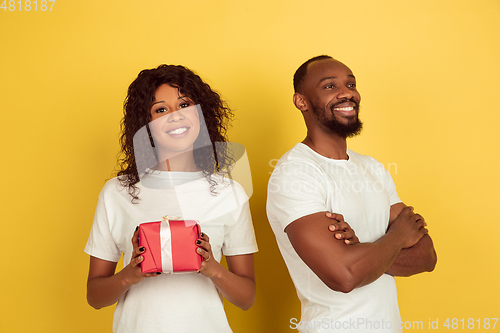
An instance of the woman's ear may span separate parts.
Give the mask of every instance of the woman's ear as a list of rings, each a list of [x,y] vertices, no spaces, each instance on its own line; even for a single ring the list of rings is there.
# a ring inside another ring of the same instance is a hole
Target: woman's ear
[[[293,96],[293,102],[297,109],[298,109],[302,112],[306,112],[308,110],[307,105],[307,103],[304,96],[303,95],[299,93],[295,93]]]

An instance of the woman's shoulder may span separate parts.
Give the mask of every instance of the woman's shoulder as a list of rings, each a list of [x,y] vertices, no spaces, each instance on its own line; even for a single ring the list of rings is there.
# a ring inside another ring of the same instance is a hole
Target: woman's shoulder
[[[217,183],[216,190],[217,192],[226,193],[230,193],[235,194],[239,197],[248,197],[251,195],[252,189],[251,179],[247,180],[248,179],[239,179],[239,181],[231,178],[227,175],[221,174],[215,174],[211,176]]]
[[[122,195],[124,194],[128,195],[128,192],[122,184],[119,177],[115,177],[106,181],[106,182],[102,188],[100,193],[99,196],[101,198],[110,197],[118,195]]]

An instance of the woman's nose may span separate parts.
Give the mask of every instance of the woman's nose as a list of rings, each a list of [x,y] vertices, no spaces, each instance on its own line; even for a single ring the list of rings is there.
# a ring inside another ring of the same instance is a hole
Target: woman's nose
[[[184,119],[184,116],[181,110],[176,111],[172,112],[166,116],[170,117],[168,118],[168,122],[178,122]]]

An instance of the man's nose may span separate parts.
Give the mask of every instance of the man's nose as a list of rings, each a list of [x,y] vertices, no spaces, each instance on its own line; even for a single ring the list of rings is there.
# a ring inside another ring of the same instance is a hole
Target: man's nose
[[[337,96],[338,99],[350,99],[354,96],[354,92],[350,88],[343,86],[345,87],[340,88],[339,92]]]

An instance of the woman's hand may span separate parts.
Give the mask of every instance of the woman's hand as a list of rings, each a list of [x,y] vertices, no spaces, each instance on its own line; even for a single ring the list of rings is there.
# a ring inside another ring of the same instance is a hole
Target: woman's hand
[[[328,227],[330,231],[334,233],[334,237],[339,240],[344,239],[345,244],[356,244],[360,242],[354,231],[347,222],[344,221],[343,215],[334,213],[327,212],[326,215],[327,217],[332,219],[335,221]]]
[[[144,259],[141,254],[145,251],[144,247],[140,247],[138,239],[139,232],[137,227],[133,235],[132,240],[133,247],[132,258],[129,264],[122,271],[124,275],[123,277],[126,284],[131,285],[141,282],[144,278],[148,278],[156,276],[161,274],[160,272],[148,273],[142,273],[141,271],[140,264]]]
[[[197,252],[202,258],[201,268],[196,273],[200,273],[205,276],[211,278],[216,277],[220,272],[223,266],[214,259],[209,240],[209,238],[206,234],[202,233],[201,238],[196,241],[196,243],[199,247],[197,248]]]

